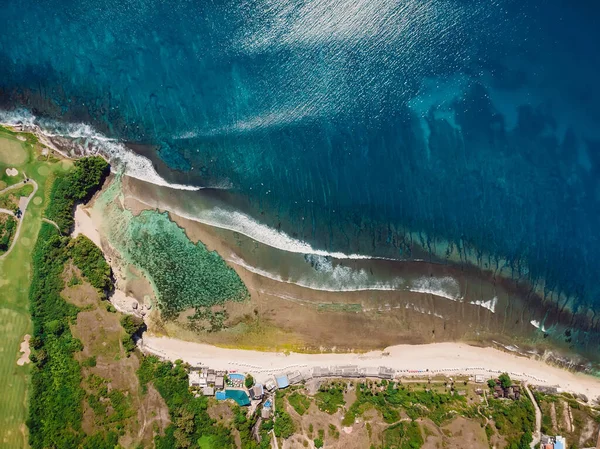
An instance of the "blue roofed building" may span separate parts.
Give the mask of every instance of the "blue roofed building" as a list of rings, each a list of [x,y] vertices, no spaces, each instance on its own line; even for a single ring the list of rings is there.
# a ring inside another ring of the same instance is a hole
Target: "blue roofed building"
[[[281,389],[285,388],[289,386],[289,381],[287,376],[286,375],[282,375],[280,376],[276,376],[275,378],[277,385],[278,388]]]
[[[565,438],[561,436],[556,436],[554,447],[554,449],[567,449],[566,442]]]

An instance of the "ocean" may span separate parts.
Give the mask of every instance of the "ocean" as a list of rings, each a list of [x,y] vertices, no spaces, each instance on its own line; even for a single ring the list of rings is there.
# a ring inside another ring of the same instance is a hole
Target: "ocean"
[[[525,299],[537,296],[527,323],[586,353],[597,352],[600,337],[597,313],[600,309],[599,215],[600,191],[600,102],[597,16],[600,6],[594,1],[536,0],[206,0],[77,0],[5,0],[0,17],[0,122],[37,126],[50,138],[65,137],[77,151],[101,152],[125,172],[154,186],[156,193],[175,189],[162,204],[180,215],[248,238],[257,245],[235,256],[238,263],[271,278],[323,290],[398,290],[418,291],[496,307],[494,287],[499,277],[514,283]],[[461,273],[478,268],[491,286],[467,299]],[[395,270],[405,262],[429,264],[425,274],[412,264],[410,280]],[[457,270],[449,282],[445,273],[432,274],[429,263]]]

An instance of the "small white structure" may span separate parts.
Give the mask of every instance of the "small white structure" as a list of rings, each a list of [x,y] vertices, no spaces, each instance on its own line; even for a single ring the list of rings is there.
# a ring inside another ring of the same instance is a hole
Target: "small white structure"
[[[484,383],[485,381],[485,376],[480,374],[476,374],[478,375],[475,375],[475,382],[478,383]]]
[[[200,381],[200,375],[198,371],[190,371],[188,378],[189,380],[189,386],[192,387],[199,387],[201,386]]]
[[[214,388],[210,387],[204,387],[203,390],[203,395],[206,396],[214,396],[215,394]]]

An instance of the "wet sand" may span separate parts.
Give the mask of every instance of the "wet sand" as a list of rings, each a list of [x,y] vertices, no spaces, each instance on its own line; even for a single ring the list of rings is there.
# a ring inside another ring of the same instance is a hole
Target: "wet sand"
[[[411,269],[433,276],[452,275],[466,280],[465,294],[478,298],[496,294],[501,298],[492,306],[468,299],[452,300],[434,294],[405,291],[364,291],[332,292],[317,290],[275,280],[251,271],[235,261],[237,257],[260,254],[246,250],[258,244],[233,232],[216,228],[171,213],[170,218],[183,228],[193,242],[201,241],[211,250],[216,250],[236,271],[248,288],[251,300],[243,302],[228,302],[224,306],[229,316],[223,330],[215,332],[196,332],[190,328],[187,317],[190,313],[182,313],[178,320],[164,322],[155,308],[145,316],[151,334],[223,347],[265,351],[326,352],[364,352],[402,344],[429,344],[461,341],[480,346],[504,347],[525,354],[531,352],[552,361],[562,353],[545,339],[542,333],[529,323],[533,316],[516,298],[516,294],[499,282],[488,284],[452,267],[426,263],[408,264],[404,276],[412,275]],[[102,227],[111,225],[103,222],[103,213],[94,206],[90,208],[91,222],[77,228],[91,234],[98,233],[104,250],[117,274],[118,298],[125,297],[156,305],[150,282],[143,274],[122,262],[103,236]],[[160,211],[165,198],[157,199],[151,188],[136,180],[124,177],[120,204],[135,214],[155,207]],[[565,360],[573,355],[564,351]]]

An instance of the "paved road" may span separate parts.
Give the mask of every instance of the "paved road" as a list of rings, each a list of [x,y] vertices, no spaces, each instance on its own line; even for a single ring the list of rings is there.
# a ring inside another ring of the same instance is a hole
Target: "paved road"
[[[26,210],[30,201],[34,196],[38,190],[38,186],[36,182],[32,179],[28,180],[31,182],[34,188],[33,192],[25,199],[21,199],[20,204],[20,208],[22,212],[22,217],[18,220],[17,229],[14,237],[11,246],[4,254],[0,255],[0,260],[8,256],[14,247],[19,237],[20,232],[22,224],[26,214]],[[25,184],[24,180],[23,182],[14,185],[0,191],[0,193],[19,187],[23,184]],[[14,213],[5,209],[0,209],[1,212],[9,213],[14,216]]]
[[[23,185],[27,183],[25,181],[21,181],[13,185],[7,187],[1,190],[0,189],[0,194],[2,194],[13,189],[23,186]]]
[[[541,432],[542,414],[538,404],[529,388],[527,384],[523,384],[527,392],[529,397],[534,405],[536,417],[536,424],[535,431],[533,434],[533,440],[530,446],[532,449],[536,448],[539,443],[541,439]]]

